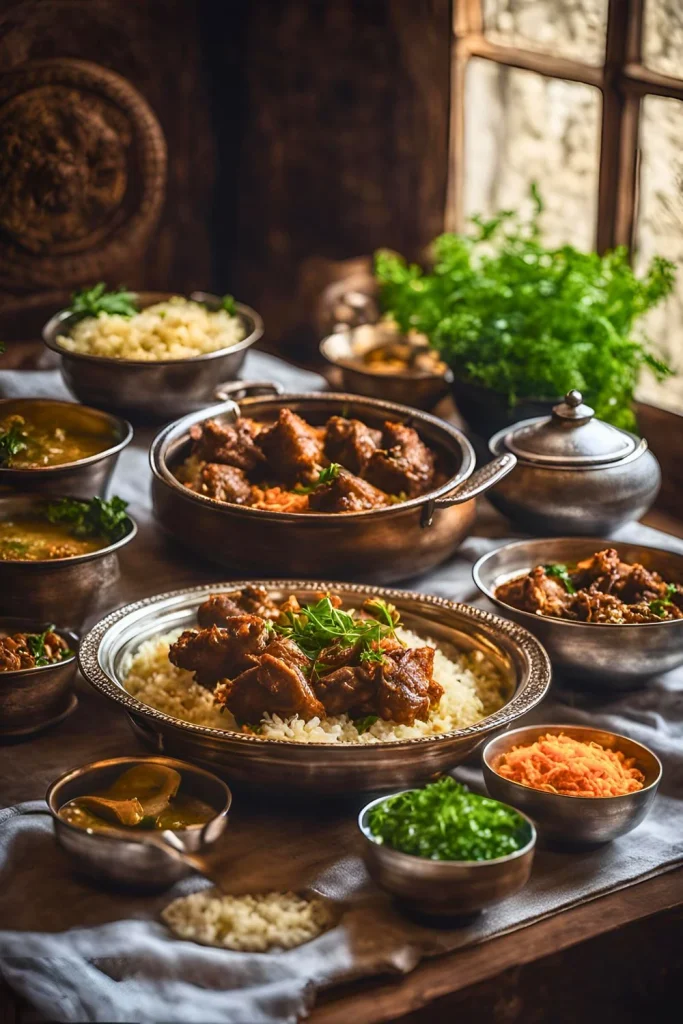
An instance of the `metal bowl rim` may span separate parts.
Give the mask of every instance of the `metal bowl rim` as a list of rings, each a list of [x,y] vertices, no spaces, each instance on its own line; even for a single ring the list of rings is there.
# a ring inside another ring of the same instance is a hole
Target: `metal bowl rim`
[[[486,741],[482,750],[482,762],[485,767],[504,782],[527,793],[531,792],[553,800],[558,799],[576,802],[588,799],[596,802],[596,806],[601,805],[607,801],[623,801],[657,789],[663,776],[663,766],[659,757],[646,745],[625,735],[597,727],[572,724],[547,724],[538,726],[524,726],[504,732]],[[488,759],[488,750],[496,741],[511,738],[530,729],[539,730],[539,736],[545,731],[558,729],[569,731],[578,730],[611,736],[618,740],[624,740],[639,747],[653,758],[658,768],[657,776],[651,783],[632,793],[603,797],[578,797],[536,789],[506,778],[498,773]]]
[[[0,481],[4,473],[21,474],[26,474],[27,478],[32,474],[40,474],[45,476],[58,475],[63,472],[94,464],[119,453],[133,440],[134,432],[131,423],[123,417],[74,402],[66,400],[37,397],[18,397],[0,399],[0,414],[2,414],[2,405],[6,402],[13,402],[30,403],[38,401],[93,412],[115,423],[121,428],[122,438],[119,442],[91,456],[71,462],[53,466],[33,467],[22,467],[0,466]]]
[[[48,670],[53,670],[61,666],[73,663],[77,657],[77,652],[80,641],[80,635],[67,628],[56,626],[52,630],[64,639],[69,639],[71,655],[55,663],[10,671],[0,672],[0,682],[6,681],[11,682],[20,678],[24,679],[28,676],[41,674]],[[17,616],[0,616],[0,628],[4,629],[7,622],[25,622],[30,620]]]
[[[224,581],[184,588],[141,599],[113,611],[97,622],[81,640],[78,651],[79,668],[86,679],[97,690],[132,712],[187,733],[209,737],[218,737],[233,743],[261,746],[299,749],[310,746],[316,750],[339,751],[346,756],[362,747],[363,751],[405,748],[484,734],[517,719],[541,702],[549,689],[551,678],[550,660],[541,643],[528,631],[517,624],[493,614],[462,603],[431,595],[364,584],[290,579],[260,580],[248,581]],[[236,590],[253,584],[272,590],[332,590],[350,594],[360,593],[392,599],[417,601],[462,616],[504,633],[509,640],[520,648],[529,661],[529,673],[524,691],[516,693],[503,707],[473,725],[445,733],[399,740],[391,740],[371,745],[325,743],[305,744],[294,741],[268,738],[251,733],[239,733],[183,721],[151,707],[131,695],[107,675],[99,664],[98,653],[106,634],[112,626],[129,615],[169,600],[214,592],[221,589]]]
[[[531,544],[556,543],[581,540],[588,545],[597,545],[596,551],[605,546],[626,545],[666,556],[680,559],[683,569],[683,554],[673,551],[625,541],[576,536],[572,537],[553,537],[516,541],[503,545],[484,554],[472,566],[472,578],[479,590],[491,601],[499,607],[525,617],[525,621],[536,621],[540,618],[545,622],[551,622],[570,627],[589,627],[593,629],[619,630],[630,629],[654,629],[675,626],[679,628],[683,625],[683,619],[663,620],[659,622],[633,623],[603,623],[576,621],[552,616],[540,616],[522,609],[518,609],[496,597],[494,592],[481,580],[480,571],[487,561],[499,553]]]
[[[412,787],[381,796],[370,801],[362,808],[357,817],[358,828],[366,841],[376,848],[386,852],[402,866],[407,867],[417,864],[427,864],[446,868],[480,868],[505,864],[520,858],[534,849],[537,839],[537,830],[532,820],[522,811],[491,796],[485,797],[498,803],[517,814],[525,821],[530,830],[530,838],[525,846],[509,854],[488,860],[461,861],[445,860],[438,860],[405,853],[383,843],[377,842],[364,819],[368,812],[374,807],[404,793],[418,790],[425,787]]]
[[[62,784],[66,782],[72,775],[89,769],[104,768],[118,764],[136,763],[153,761],[158,762],[171,762],[182,767],[179,772],[189,770],[213,779],[223,787],[227,795],[225,804],[207,823],[190,825],[183,829],[172,831],[181,833],[203,831],[210,822],[228,815],[232,806],[232,792],[229,786],[215,774],[197,765],[164,755],[146,755],[142,754],[103,759],[73,767],[64,772],[50,783],[46,792],[45,799],[49,812],[54,820],[75,834],[98,837],[97,834],[74,825],[59,816],[58,812],[62,807],[53,808],[53,799]],[[107,833],[105,838],[118,842],[131,842],[144,845],[144,838],[127,834]]]
[[[29,560],[15,559],[0,559],[0,568],[5,565],[11,566],[38,567],[69,565],[79,564],[94,560],[117,551],[135,538],[138,532],[137,522],[126,512],[130,525],[129,531],[116,542],[92,552],[56,559]],[[0,495],[0,514],[2,514],[4,500],[14,500],[18,498],[30,498],[36,504],[45,501],[45,498],[38,495],[28,494]],[[58,497],[52,500],[59,500]]]
[[[281,404],[291,401],[336,401],[342,404],[351,402],[367,404],[412,418],[424,419],[459,443],[463,462],[458,472],[438,488],[406,501],[375,509],[344,513],[304,513],[282,512],[223,502],[197,493],[180,483],[167,466],[164,449],[170,435],[199,422],[203,422],[231,409],[235,403],[231,400],[189,414],[161,428],[151,443],[149,450],[150,467],[155,477],[190,502],[199,503],[226,513],[249,517],[259,517],[263,520],[320,523],[383,517],[387,518],[401,513],[406,509],[420,508],[430,501],[447,495],[471,476],[476,466],[476,456],[470,441],[459,428],[427,412],[385,400],[341,392],[304,392],[300,393],[286,393],[276,396],[256,396],[242,400],[239,404],[266,402]]]
[[[374,381],[381,379],[381,375],[334,358],[327,353],[328,342],[343,334],[349,334],[345,331],[337,334],[326,335],[319,343],[319,350],[324,359],[332,366],[348,369]],[[443,374],[439,374],[427,371],[415,371],[408,370],[400,372],[396,375],[407,381],[413,380],[428,381],[450,384],[452,377],[452,370],[447,366]]]
[[[235,302],[236,311],[243,320],[247,329],[252,327],[246,337],[232,345],[215,351],[181,359],[139,360],[123,359],[69,351],[58,344],[56,340],[56,333],[61,324],[65,324],[74,314],[67,309],[63,309],[54,314],[43,327],[42,336],[44,344],[50,349],[65,358],[104,365],[149,368],[159,366],[172,366],[193,365],[199,362],[205,362],[247,349],[262,337],[264,330],[263,319],[254,309],[242,303]],[[218,300],[218,296],[209,296]]]

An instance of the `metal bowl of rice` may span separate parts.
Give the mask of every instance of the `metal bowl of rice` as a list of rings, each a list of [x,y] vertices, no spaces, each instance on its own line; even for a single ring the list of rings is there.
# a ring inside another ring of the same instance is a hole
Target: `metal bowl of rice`
[[[236,302],[234,317],[221,310],[221,298],[208,293],[194,292],[186,299],[170,293],[143,293],[136,294],[141,312],[130,318],[107,314],[83,319],[66,310],[55,313],[42,330],[45,345],[59,355],[62,376],[68,388],[81,403],[108,411],[151,421],[168,420],[200,409],[211,403],[216,386],[238,376],[248,349],[263,335],[263,323],[259,314],[246,305]]]
[[[515,721],[543,700],[552,678],[549,660],[541,644],[525,629],[496,615],[441,598],[412,592],[348,583],[277,580],[257,582],[279,601],[294,593],[303,602],[324,591],[339,594],[346,609],[358,609],[366,598],[379,597],[397,606],[404,629],[400,638],[408,645],[432,644],[436,649],[434,678],[443,686],[445,693],[426,721],[409,726],[378,720],[361,733],[346,715],[306,721],[265,715],[258,731],[243,731],[214,705],[210,691],[195,683],[190,673],[170,665],[167,655],[169,644],[182,630],[195,625],[197,609],[212,593],[242,589],[249,582],[231,582],[193,587],[145,599],[120,608],[102,619],[81,641],[78,663],[90,684],[126,711],[136,733],[154,749],[228,775],[231,780],[293,791],[330,794],[394,789],[420,782],[463,761],[485,738]]]

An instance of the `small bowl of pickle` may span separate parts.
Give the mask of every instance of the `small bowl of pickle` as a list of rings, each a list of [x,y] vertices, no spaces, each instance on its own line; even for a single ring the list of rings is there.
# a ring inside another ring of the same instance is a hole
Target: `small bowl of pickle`
[[[342,327],[321,341],[320,351],[325,360],[334,367],[342,389],[351,393],[397,402],[429,411],[448,394],[452,373],[429,343],[426,337],[415,332],[405,336],[390,322],[381,321],[375,324],[362,324],[356,327]]]

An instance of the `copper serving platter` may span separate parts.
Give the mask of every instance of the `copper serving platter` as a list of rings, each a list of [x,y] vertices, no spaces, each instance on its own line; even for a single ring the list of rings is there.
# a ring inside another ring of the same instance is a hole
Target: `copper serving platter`
[[[212,593],[244,587],[248,583],[231,581],[183,589],[132,603],[107,615],[82,639],[78,658],[83,675],[95,688],[126,711],[137,734],[157,752],[187,760],[239,782],[292,791],[333,794],[387,790],[420,782],[463,761],[481,741],[520,718],[541,701],[550,686],[551,665],[543,647],[527,630],[496,615],[438,597],[359,584],[286,580],[259,582],[278,600],[294,592],[303,600],[321,591],[339,592],[346,607],[357,607],[366,597],[379,596],[397,606],[407,627],[442,644],[464,650],[481,650],[500,670],[510,697],[502,709],[470,727],[428,737],[374,744],[299,743],[269,739],[250,733],[239,733],[183,722],[146,705],[125,691],[123,684],[127,661],[145,640],[196,624],[196,608]]]

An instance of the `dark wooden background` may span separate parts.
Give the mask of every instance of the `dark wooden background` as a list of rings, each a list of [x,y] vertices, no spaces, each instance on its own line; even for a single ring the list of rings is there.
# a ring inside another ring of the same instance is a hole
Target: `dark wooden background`
[[[449,58],[449,0],[252,0],[0,0],[0,73],[9,73],[26,60],[63,57],[90,60],[126,77],[146,99],[162,124],[168,146],[168,192],[160,222],[143,258],[132,253],[125,283],[132,287],[189,291],[197,287],[233,292],[264,314],[269,340],[300,350],[311,340],[310,313],[321,285],[330,278],[330,262],[367,254],[380,244],[396,247],[413,257],[442,228],[446,189]]]

